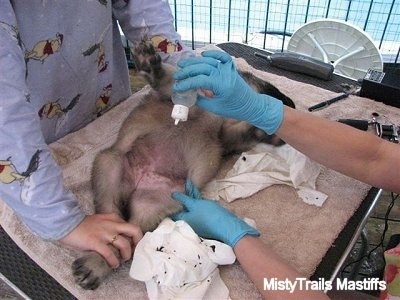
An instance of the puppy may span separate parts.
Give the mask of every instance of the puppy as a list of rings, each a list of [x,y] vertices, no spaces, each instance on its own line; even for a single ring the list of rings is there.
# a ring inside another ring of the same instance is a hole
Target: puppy
[[[136,69],[147,79],[152,88],[139,105],[134,109],[123,123],[115,143],[109,148],[102,151],[96,156],[92,170],[92,184],[96,213],[117,213],[130,223],[139,225],[144,232],[154,230],[163,219],[181,210],[183,205],[171,198],[172,191],[183,191],[184,182],[188,178],[197,186],[201,188],[217,175],[223,155],[246,151],[259,142],[265,142],[277,145],[284,144],[278,137],[269,136],[262,131],[246,123],[222,118],[194,106],[190,108],[187,121],[174,125],[171,115],[173,105],[171,101],[172,74],[175,70],[172,66],[163,63],[153,47],[143,42],[138,45],[134,51]],[[85,289],[96,289],[112,270],[101,256],[95,252],[89,252],[72,263],[72,268],[76,282]],[[294,107],[294,103],[274,87],[247,73],[242,76],[259,92],[266,93],[280,99],[287,105]],[[110,245],[118,256],[118,250]]]

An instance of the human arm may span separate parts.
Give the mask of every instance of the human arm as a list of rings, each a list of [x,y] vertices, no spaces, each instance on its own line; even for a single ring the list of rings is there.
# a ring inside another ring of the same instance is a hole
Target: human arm
[[[86,216],[80,207],[74,195],[65,189],[61,170],[55,161],[46,143],[42,130],[38,114],[40,107],[36,106],[30,95],[34,89],[29,90],[27,80],[33,74],[27,70],[27,66],[40,62],[25,62],[25,46],[21,38],[13,6],[9,1],[1,1],[0,20],[0,154],[0,161],[6,162],[0,165],[0,199],[10,207],[30,231],[44,240],[53,241],[64,240],[65,244],[72,246],[85,243],[87,236],[91,236],[91,243],[85,246],[91,250],[104,253],[108,258],[109,265],[116,265],[118,261],[117,257],[111,255],[102,250],[110,241],[110,237],[106,232],[102,232],[98,229],[107,225],[118,234],[125,234],[126,230],[121,230],[119,220],[107,220],[96,215],[96,217]],[[121,243],[119,248],[125,257],[131,249],[131,244]],[[90,223],[94,225],[92,229],[85,225]],[[91,221],[97,218],[98,222]],[[131,231],[135,230],[132,225]]]
[[[176,214],[171,217],[175,220],[183,220],[187,222],[199,236],[206,238],[218,240],[232,247],[245,235],[259,236],[260,234],[257,230],[238,217],[221,206],[215,201],[201,198],[200,192],[196,186],[189,180],[188,180],[185,185],[186,194],[180,193],[173,193],[172,195],[173,199],[180,202],[185,206],[185,210]]]
[[[303,112],[285,107],[284,120],[277,133],[283,140],[298,150],[302,152],[314,160],[326,166],[344,174],[374,186],[398,193],[400,193],[400,181],[398,175],[398,170],[400,170],[400,145],[389,142],[370,133],[358,130],[343,124],[318,117],[306,112]]]
[[[24,224],[35,234],[46,240],[56,240],[64,236],[83,220],[84,215],[74,197],[64,189],[62,174],[60,169],[55,162],[46,143],[42,133],[36,106],[29,101],[29,91],[26,81],[27,72],[24,57],[24,52],[19,35],[17,22],[11,4],[6,0],[0,12],[0,21],[2,25],[0,29],[0,68],[0,91],[0,159],[6,159],[10,161],[11,167],[2,171],[0,185],[1,197],[15,212]]]
[[[397,173],[400,168],[400,149],[397,145],[381,139],[371,134],[357,130],[346,125],[320,118],[308,113],[285,107],[280,110],[281,101],[269,96],[257,94],[247,85],[243,83],[228,54],[218,51],[208,51],[203,53],[203,57],[188,58],[177,63],[183,68],[176,73],[175,77],[178,81],[174,86],[175,90],[180,91],[192,88],[199,88],[213,91],[214,96],[210,98],[199,96],[197,105],[216,114],[246,121],[264,130],[269,134],[276,134],[286,142],[295,148],[316,161],[339,172],[357,179],[374,186],[386,189],[395,192],[400,192],[400,184]]]
[[[143,1],[132,0],[128,1],[116,1],[113,4],[113,12],[121,27],[126,37],[134,44],[143,40],[151,42],[158,51],[163,61],[175,65],[180,58],[192,56],[192,50],[183,43],[180,36],[176,31],[174,27],[174,19],[168,1]]]
[[[258,231],[248,225],[242,220],[235,215],[224,208],[215,201],[202,199],[199,191],[189,180],[186,184],[186,194],[178,193],[173,193],[172,197],[176,200],[184,204],[186,210],[173,216],[173,220],[184,220],[191,226],[196,233],[202,237],[219,240],[233,247],[237,260],[264,298],[279,299],[328,299],[323,292],[308,291],[299,287],[291,294],[289,290],[283,291],[271,289],[264,289],[264,279],[269,280],[276,278],[279,280],[289,280],[294,283],[298,277],[304,279],[304,277],[291,267],[270,248],[260,240]]]
[[[315,291],[303,287],[306,285],[302,282],[303,286],[301,289],[298,279],[305,280],[305,277],[289,265],[289,264],[273,251],[271,247],[262,242],[260,238],[246,235],[238,242],[234,248],[234,252],[239,263],[260,292],[264,299],[330,299],[321,291]],[[274,278],[284,281],[288,280],[293,283],[298,282],[298,283],[295,289],[292,293],[287,290],[264,289],[264,280],[270,280]]]
[[[122,261],[126,261],[132,258],[133,250],[132,248],[138,243],[143,236],[143,234],[139,226],[125,222],[121,217],[114,213],[110,214],[97,214],[86,216],[78,226],[66,236],[60,240],[61,243],[72,248],[82,250],[94,250],[104,257],[108,263],[113,268],[117,268],[121,261],[115,255],[109,246],[111,244],[119,250]],[[114,242],[114,237],[117,237]]]

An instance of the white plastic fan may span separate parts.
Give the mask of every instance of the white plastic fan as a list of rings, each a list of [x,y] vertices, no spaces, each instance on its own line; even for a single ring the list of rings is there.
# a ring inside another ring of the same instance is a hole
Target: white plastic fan
[[[295,31],[289,41],[287,50],[296,53],[307,55],[333,65],[335,69],[334,73],[357,80],[363,78],[370,68],[379,71],[383,71],[383,62],[381,54],[371,38],[363,31],[354,25],[344,21],[329,19],[323,19],[310,22],[305,24]]]

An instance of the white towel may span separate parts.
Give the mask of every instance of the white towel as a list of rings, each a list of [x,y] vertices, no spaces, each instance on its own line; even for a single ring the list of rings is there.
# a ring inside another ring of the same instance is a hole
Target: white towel
[[[148,295],[150,299],[229,299],[229,291],[219,275],[218,265],[232,264],[236,258],[231,247],[218,241],[203,239],[196,234],[186,222],[180,221],[175,222],[167,218],[152,232],[148,232],[138,244],[135,251],[129,275],[133,278],[145,282]]]
[[[316,190],[315,187],[316,180],[320,172],[320,165],[310,159],[289,145],[285,145],[278,147],[265,144],[258,144],[252,150],[243,153],[223,179],[214,180],[207,185],[203,191],[203,195],[208,198],[217,200],[221,198],[228,202],[241,198],[246,198],[261,190],[274,184],[284,184],[289,185],[295,188],[300,198],[306,203],[321,206],[327,198],[327,195]]]

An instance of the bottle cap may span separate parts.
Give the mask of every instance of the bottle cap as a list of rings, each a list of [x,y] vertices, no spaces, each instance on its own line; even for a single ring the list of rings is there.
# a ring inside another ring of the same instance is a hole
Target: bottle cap
[[[175,104],[172,111],[171,116],[174,120],[175,118],[175,124],[176,126],[179,122],[180,121],[187,121],[188,111],[189,113],[189,109],[188,107],[183,105]]]

